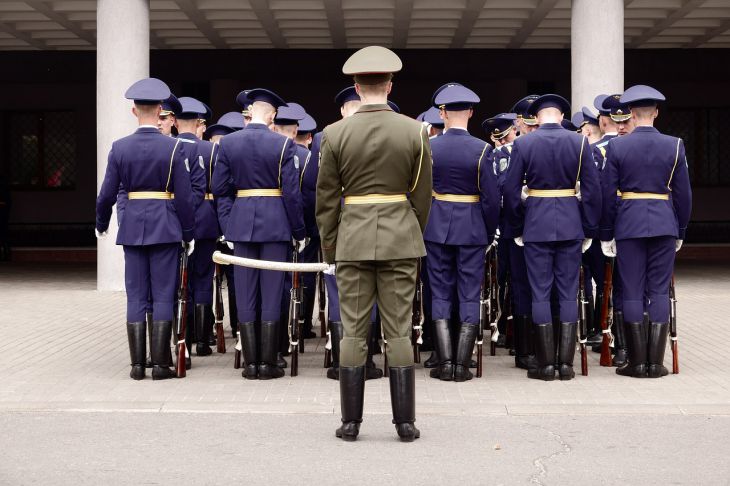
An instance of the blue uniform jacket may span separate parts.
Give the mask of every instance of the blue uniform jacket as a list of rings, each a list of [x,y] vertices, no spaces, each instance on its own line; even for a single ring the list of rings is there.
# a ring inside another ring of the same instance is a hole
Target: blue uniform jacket
[[[300,185],[303,204],[304,224],[305,222],[307,236],[314,238],[319,236],[318,228],[316,222],[315,212],[316,204],[316,188],[319,169],[320,148],[322,132],[319,132],[314,135],[308,160],[303,165],[301,171]]]
[[[211,193],[212,173],[217,153],[217,146],[210,142],[201,140],[191,133],[182,133],[177,137],[194,143],[189,148],[190,153],[189,158],[191,166],[191,178],[195,192],[200,192],[201,185],[203,194]],[[194,239],[215,239],[220,236],[215,200],[205,199],[196,193],[198,205],[195,216]]]
[[[601,192],[598,170],[595,165],[590,147],[586,138],[562,128],[559,123],[542,124],[539,129],[520,137],[514,142],[510,167],[504,187],[504,206],[513,235],[522,237],[524,242],[544,242],[577,240],[596,237],[601,213]],[[529,197],[523,206],[520,196],[523,179],[529,188],[550,190],[565,189],[574,189],[578,178],[581,184],[582,203],[575,197]]]
[[[614,134],[605,135],[599,140],[593,144],[591,144],[591,148],[593,153],[594,161],[601,172],[605,167],[607,150],[608,143],[613,139],[618,136]]]
[[[679,239],[684,239],[691,212],[691,191],[684,145],[681,139],[662,134],[655,127],[635,127],[632,133],[615,139],[608,145],[606,166],[603,176],[603,192],[604,208],[601,223],[601,240],[641,238],[660,236],[673,236]],[[627,192],[669,194],[669,200],[643,199],[621,200],[616,204],[616,191]]]
[[[290,241],[292,237],[301,241],[305,236],[301,197],[298,181],[298,174],[294,164],[295,149],[293,140],[269,130],[267,126],[257,123],[249,123],[244,129],[226,136],[221,140],[217,161],[213,175],[213,194],[218,200],[218,215],[226,240],[234,242],[263,242]],[[246,189],[281,189],[283,195],[279,197],[260,196],[237,198],[236,191]]]
[[[511,228],[506,219],[506,213],[503,206],[504,185],[510,166],[511,155],[513,146],[512,143],[495,148],[493,152],[493,170],[497,178],[497,184],[500,196],[500,216],[499,221],[500,237],[511,238],[515,237],[512,233]]]
[[[135,133],[114,142],[110,151],[104,180],[97,199],[96,210],[96,229],[101,232],[108,230],[113,206],[117,201],[121,185],[127,192],[152,191],[158,192],[167,191],[175,194],[174,199],[131,199],[126,202],[123,217],[119,218],[120,224],[116,243],[122,245],[137,246],[188,241],[192,240],[195,217],[195,198],[191,186],[189,154],[189,148],[175,139],[162,135],[155,127],[141,127]]]
[[[433,191],[440,194],[479,195],[480,203],[468,203],[433,200],[429,219],[424,234],[424,240],[447,245],[486,245],[491,242],[497,227],[499,215],[499,193],[492,165],[492,147],[484,141],[470,135],[466,130],[450,129],[441,136],[431,140],[431,145],[433,164]]]

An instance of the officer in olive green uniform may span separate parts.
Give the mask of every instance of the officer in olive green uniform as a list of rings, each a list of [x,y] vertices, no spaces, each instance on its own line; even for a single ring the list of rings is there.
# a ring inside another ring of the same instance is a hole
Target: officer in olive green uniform
[[[411,342],[411,314],[417,270],[417,258],[426,255],[422,234],[427,222],[432,195],[431,160],[428,133],[419,122],[393,112],[386,102],[392,86],[392,73],[400,71],[402,63],[395,53],[383,47],[372,46],[356,51],[343,66],[343,74],[353,75],[362,106],[355,114],[325,128],[321,146],[320,169],[317,185],[316,217],[321,237],[324,261],[331,264],[337,262],[336,272],[344,332],[340,349],[340,389],[342,425],[335,434],[345,440],[356,440],[362,420],[366,361],[368,351],[367,336],[370,325],[370,313],[376,298],[381,316],[389,368],[391,400],[395,427],[402,441],[412,441],[421,435],[415,425],[415,375]]]

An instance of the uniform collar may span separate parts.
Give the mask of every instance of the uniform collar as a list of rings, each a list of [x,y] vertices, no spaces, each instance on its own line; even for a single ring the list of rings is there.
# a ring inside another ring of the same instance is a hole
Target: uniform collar
[[[369,104],[367,105],[363,105],[358,109],[356,113],[370,112],[383,111],[393,111],[387,104]]]
[[[659,133],[657,129],[655,127],[651,126],[638,126],[634,128],[633,132],[637,132],[655,133]]]
[[[262,123],[249,123],[243,128],[246,129],[259,129],[259,130],[263,129],[268,130],[268,126]]]
[[[136,133],[151,133],[155,132],[160,133],[158,128],[156,126],[148,125],[141,125],[137,128]]]
[[[563,127],[558,123],[544,123],[539,126],[538,130],[545,129],[563,129]]]
[[[450,135],[460,136],[469,135],[469,133],[467,129],[459,127],[451,127],[443,132],[443,133],[452,136]]]
[[[197,141],[199,140],[196,135],[192,133],[187,132],[185,133],[180,133],[178,134],[178,138],[181,138],[189,140]]]

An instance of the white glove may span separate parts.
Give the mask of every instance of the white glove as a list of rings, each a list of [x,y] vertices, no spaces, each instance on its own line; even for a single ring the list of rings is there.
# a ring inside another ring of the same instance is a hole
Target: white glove
[[[336,265],[334,264],[329,264],[329,265],[327,268],[323,273],[327,275],[331,275],[334,276],[336,272]]]
[[[523,204],[527,199],[529,197],[528,193],[528,189],[527,185],[523,185],[521,191],[521,200]]]
[[[677,252],[681,249],[683,242],[683,240],[681,239],[677,239],[675,245],[675,252]]]
[[[295,246],[297,253],[301,253],[307,245],[310,239],[306,238],[305,239],[299,240],[292,240],[293,244]]]
[[[616,257],[617,253],[616,243],[615,239],[608,241],[601,241],[601,247],[603,254],[607,257],[612,258]]]
[[[521,247],[524,247],[524,244],[522,236],[521,236],[514,238],[515,245],[516,244]]]
[[[97,239],[101,239],[105,238],[108,234],[108,231],[100,232],[96,229],[95,230],[95,234]],[[679,240],[680,242],[680,246],[681,244],[681,240]]]
[[[582,201],[582,198],[580,190],[580,181],[577,181],[576,183],[575,190],[576,192],[575,197],[576,197],[578,201]]]
[[[501,234],[499,228],[497,228],[495,234],[494,240],[498,240]]]
[[[187,256],[189,256],[193,253],[195,246],[195,241],[194,239],[187,243],[183,241],[182,244],[183,248],[185,248],[187,253]]]
[[[582,244],[582,253],[584,253],[589,249],[592,244],[592,238],[585,238]]]

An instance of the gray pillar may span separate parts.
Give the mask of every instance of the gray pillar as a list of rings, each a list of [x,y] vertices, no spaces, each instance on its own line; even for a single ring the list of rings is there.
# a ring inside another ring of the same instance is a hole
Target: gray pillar
[[[98,0],[97,5],[97,193],[103,181],[107,163],[107,157],[113,141],[134,132],[137,122],[131,112],[132,103],[124,98],[125,91],[135,81],[149,76],[149,0]],[[115,245],[117,229],[116,212],[112,217],[108,237],[97,242],[97,290],[124,290],[124,269],[122,248]]]
[[[580,110],[583,105],[593,108],[593,98],[600,93],[611,94],[624,92],[624,0],[572,0],[571,27],[571,58],[572,102],[573,112]]]

